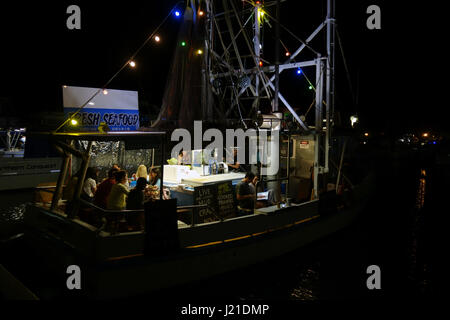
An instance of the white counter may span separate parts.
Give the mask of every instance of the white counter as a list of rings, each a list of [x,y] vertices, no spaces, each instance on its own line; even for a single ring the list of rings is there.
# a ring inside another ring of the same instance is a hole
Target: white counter
[[[197,186],[202,186],[212,184],[219,182],[223,182],[233,180],[240,180],[244,178],[245,177],[245,173],[227,173],[225,174],[220,174],[207,176],[203,176],[199,178],[183,179],[182,178],[182,183],[196,187]]]

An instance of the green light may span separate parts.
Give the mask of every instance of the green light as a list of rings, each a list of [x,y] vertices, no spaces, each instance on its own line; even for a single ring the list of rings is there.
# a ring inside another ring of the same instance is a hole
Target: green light
[[[186,46],[186,42],[184,41],[182,41],[181,44],[181,46],[185,47]]]
[[[310,91],[311,89],[312,91],[313,87],[311,85],[308,87]]]

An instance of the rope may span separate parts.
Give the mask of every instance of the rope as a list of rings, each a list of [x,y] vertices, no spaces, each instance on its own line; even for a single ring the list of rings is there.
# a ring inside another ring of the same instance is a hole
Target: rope
[[[352,85],[351,82],[349,70],[347,64],[344,53],[341,40],[336,25],[336,34],[339,46],[343,60],[345,70],[352,98],[353,105],[356,107],[355,100],[355,98]]]

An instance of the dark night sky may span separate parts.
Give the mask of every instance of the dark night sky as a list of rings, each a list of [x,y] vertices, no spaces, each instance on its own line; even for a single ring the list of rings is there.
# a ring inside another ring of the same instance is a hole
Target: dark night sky
[[[15,110],[21,113],[39,111],[62,111],[61,85],[100,87],[112,76],[161,21],[177,1],[128,1],[119,3],[102,1],[74,1],[20,3],[6,6],[2,3],[0,12],[1,70],[0,97],[9,97],[13,102]],[[347,113],[357,110],[365,127],[383,130],[414,128],[446,128],[446,120],[441,116],[445,102],[438,98],[439,89],[447,62],[439,48],[443,32],[443,9],[407,4],[394,6],[391,1],[365,1],[337,1],[336,13],[339,33],[343,43],[353,88],[358,97],[358,106],[353,106],[338,46],[336,51],[337,69],[337,106]],[[138,90],[141,98],[151,104],[160,105],[170,60],[176,40],[177,27],[180,22],[170,18],[161,31],[163,43],[157,46],[149,42],[136,59],[138,66],[136,70],[125,69],[109,87],[119,89]],[[308,5],[305,1],[290,0],[282,4],[282,23],[305,39],[321,21],[326,7],[318,1]],[[379,4],[382,14],[382,30],[368,30],[366,26],[366,8],[371,4]],[[67,30],[66,25],[66,7],[75,3],[81,7],[81,30]]]

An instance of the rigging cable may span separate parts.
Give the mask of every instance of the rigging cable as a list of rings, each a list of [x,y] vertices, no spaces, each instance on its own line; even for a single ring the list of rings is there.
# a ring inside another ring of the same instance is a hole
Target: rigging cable
[[[336,34],[340,50],[343,60],[345,70],[347,78],[349,85],[349,87],[352,98],[353,105],[356,110],[357,107],[355,102],[355,98],[351,81],[348,66],[345,57],[342,44],[337,27],[337,24],[336,26]]]

